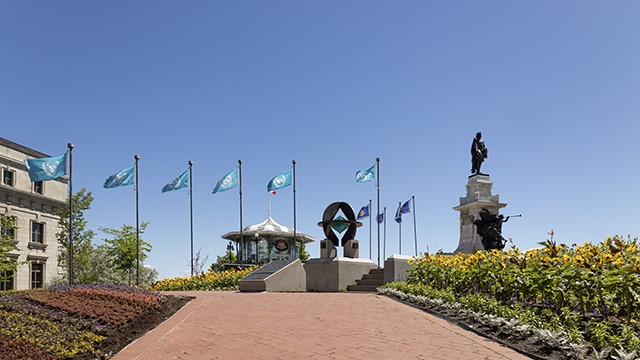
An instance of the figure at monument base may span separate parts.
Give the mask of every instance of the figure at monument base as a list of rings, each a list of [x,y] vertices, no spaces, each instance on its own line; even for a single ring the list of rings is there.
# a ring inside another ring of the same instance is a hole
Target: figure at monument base
[[[482,221],[482,212],[485,217],[499,217],[499,209],[504,208],[507,204],[499,202],[499,195],[492,195],[492,183],[488,175],[480,174],[470,177],[466,186],[467,192],[466,196],[459,199],[460,204],[452,209],[460,212],[460,234],[459,243],[454,253],[473,253],[479,250],[485,250],[486,248],[483,242],[484,237],[478,233],[477,221]],[[494,228],[486,230],[486,232],[495,235]],[[503,239],[500,234],[497,240]],[[496,241],[491,240],[491,245]]]

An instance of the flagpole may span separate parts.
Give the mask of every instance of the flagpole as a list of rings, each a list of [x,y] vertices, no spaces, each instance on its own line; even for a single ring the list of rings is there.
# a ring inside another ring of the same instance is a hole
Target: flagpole
[[[412,195],[413,214],[414,226],[414,232],[415,252],[415,256],[419,255],[418,254],[418,245],[416,225],[415,203],[415,196]]]
[[[73,201],[72,178],[72,151],[74,147],[74,143],[68,143],[69,155],[69,249],[68,260],[69,270],[68,268],[69,285],[73,285],[74,281],[73,260]]]
[[[369,199],[369,204],[368,206],[370,223],[369,230],[369,241],[370,259],[372,259],[372,216],[371,212],[372,208],[372,201],[373,200]],[[378,267],[379,265],[379,257],[378,259]]]
[[[386,207],[384,207],[383,217],[384,225],[384,234],[383,253],[383,258],[386,259],[386,222],[387,218],[386,213]]]
[[[134,156],[135,164],[135,188],[136,210],[136,286],[139,286],[140,278],[139,273],[140,275],[139,266],[139,256],[140,252],[139,245],[139,196],[138,167],[138,162],[140,158],[136,153]]]
[[[378,215],[380,212],[380,199],[379,174],[380,170],[379,168],[380,162],[380,158],[376,157],[376,179],[377,201],[377,210],[376,214]],[[377,238],[378,260],[378,267],[380,267],[380,224],[377,220]],[[385,215],[385,222],[386,220],[386,213]]]
[[[192,194],[192,167],[193,163],[190,159],[188,162],[189,166],[189,185],[190,207],[190,229],[191,251],[191,276],[195,275],[194,274],[193,251],[193,217]]]
[[[401,228],[402,220],[400,212],[401,206],[401,202],[399,202],[398,210],[398,214],[400,217],[400,222],[398,222],[399,226],[399,253],[401,256],[402,251],[401,248]]]
[[[293,250],[292,261],[295,257],[297,250],[297,232],[296,211],[296,170],[295,172],[296,166],[296,160],[292,160],[293,172],[293,209],[294,215],[293,213],[294,225],[294,233]]]
[[[244,245],[243,229],[242,216],[243,211],[242,210],[242,160],[238,159],[239,177],[239,199],[240,207],[239,205],[240,213],[240,243],[242,248],[243,246],[243,256],[247,257],[246,256],[246,248]]]

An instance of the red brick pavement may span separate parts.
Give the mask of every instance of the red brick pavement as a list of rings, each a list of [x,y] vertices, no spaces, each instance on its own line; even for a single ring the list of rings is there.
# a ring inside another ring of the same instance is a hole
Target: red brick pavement
[[[198,360],[221,359],[408,359],[462,360],[479,359],[493,360],[504,359],[529,359],[515,351],[419,310],[383,296],[367,293],[249,293],[227,292],[188,292],[183,294],[197,297],[169,319],[118,353],[113,360],[180,359]]]

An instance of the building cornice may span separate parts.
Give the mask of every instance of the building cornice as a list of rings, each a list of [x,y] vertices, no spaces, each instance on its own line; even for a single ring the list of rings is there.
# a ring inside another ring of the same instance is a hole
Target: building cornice
[[[21,152],[30,156],[36,157],[39,158],[50,157],[50,156],[41,152],[35,150],[0,137],[0,145],[4,146],[11,149]]]
[[[60,208],[66,207],[66,201],[57,200],[40,194],[25,191],[4,185],[0,184],[0,202],[9,204],[13,204],[18,206],[22,205],[20,199],[23,199],[29,202],[34,202],[53,207]],[[13,197],[17,198],[17,201],[9,201],[8,197]]]

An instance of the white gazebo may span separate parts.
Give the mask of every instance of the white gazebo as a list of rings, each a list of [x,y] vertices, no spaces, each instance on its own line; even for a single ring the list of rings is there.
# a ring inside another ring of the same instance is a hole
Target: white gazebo
[[[286,226],[279,224],[269,216],[266,220],[258,224],[248,226],[243,229],[241,238],[240,231],[233,231],[222,235],[223,239],[230,240],[236,243],[237,256],[239,263],[261,263],[280,260],[296,259],[299,255],[299,248],[302,243],[316,242],[314,238],[301,232],[296,232],[294,237],[294,230]],[[295,237],[297,247],[292,246]]]

